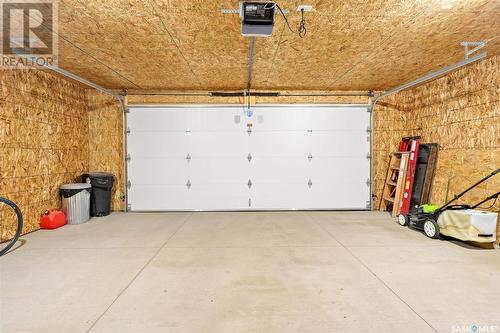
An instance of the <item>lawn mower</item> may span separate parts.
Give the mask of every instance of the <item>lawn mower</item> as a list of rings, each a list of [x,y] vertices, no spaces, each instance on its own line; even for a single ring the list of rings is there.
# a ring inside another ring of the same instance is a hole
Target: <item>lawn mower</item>
[[[473,205],[462,204],[458,205],[453,205],[451,204],[479,185],[499,173],[500,169],[498,169],[468,188],[440,207],[438,205],[428,204],[415,207],[412,210],[408,215],[402,214],[398,215],[398,223],[403,226],[408,226],[419,230],[423,230],[426,235],[431,238],[438,238],[440,234],[440,216],[447,211],[456,211],[460,213],[472,215],[485,214],[489,214],[488,218],[489,222],[494,220],[494,226],[496,229],[496,213],[483,212],[479,211],[473,211],[473,209],[478,207],[486,202],[490,200],[495,200],[499,197],[500,192],[498,192]],[[483,239],[487,237],[493,238],[492,242],[495,240],[496,236],[495,234],[496,230],[492,232],[493,228],[489,225],[487,233],[480,231],[477,232],[477,236]],[[484,220],[484,216],[479,218]],[[458,226],[454,229],[459,230]],[[461,239],[464,240],[472,240],[470,239]],[[453,234],[452,237],[457,237]],[[484,226],[484,222],[481,222]]]

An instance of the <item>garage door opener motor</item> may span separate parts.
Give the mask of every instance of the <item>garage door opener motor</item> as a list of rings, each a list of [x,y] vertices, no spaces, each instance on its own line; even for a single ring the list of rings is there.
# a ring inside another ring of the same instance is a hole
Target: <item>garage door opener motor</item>
[[[243,36],[249,36],[253,37],[260,36],[271,36],[273,31],[275,14],[276,4],[273,2],[240,2],[240,14],[242,22],[242,26],[241,27]]]

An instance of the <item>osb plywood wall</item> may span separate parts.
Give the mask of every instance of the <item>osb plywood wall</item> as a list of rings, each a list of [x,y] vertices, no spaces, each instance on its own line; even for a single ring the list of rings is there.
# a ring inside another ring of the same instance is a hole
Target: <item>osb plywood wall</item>
[[[112,173],[115,177],[112,198],[112,210],[124,210],[123,173],[123,158],[122,113],[116,98],[108,96],[93,90],[87,90],[87,101],[89,121],[89,170]]]
[[[115,160],[120,158],[121,142],[117,142],[115,131],[120,131],[121,127],[115,118],[119,117],[119,108],[117,102],[113,106],[108,98],[96,93],[87,94],[88,90],[74,83],[47,72],[31,70],[23,71],[0,71],[0,196],[9,198],[20,206],[24,217],[23,233],[38,229],[39,217],[45,210],[61,206],[58,191],[61,184],[75,182],[83,172],[94,171],[110,171],[117,175],[118,182],[115,188],[114,209],[121,209],[119,197],[122,190],[121,181],[121,169]],[[4,209],[0,211],[0,218],[14,222]],[[119,149],[108,159],[111,149]],[[2,234],[9,232],[10,228],[2,230]]]
[[[500,57],[497,56],[469,66],[442,78],[410,90],[402,92],[384,100],[376,108],[374,116],[374,193],[380,198],[390,152],[395,151],[402,136],[421,135],[424,142],[439,142],[440,148],[431,197],[432,203],[443,204],[447,198],[451,198],[478,180],[500,167],[500,77],[499,73]],[[464,196],[462,203],[472,203],[477,202],[500,189],[500,174]],[[498,211],[500,207],[498,203],[490,209]],[[374,207],[378,206],[377,199]]]
[[[443,67],[464,54],[460,42],[464,40],[488,40],[488,52],[492,54],[500,52],[500,39],[496,37],[500,28],[499,16],[500,2],[496,0],[403,0],[309,0],[304,2],[313,6],[314,10],[305,14],[307,36],[300,38],[289,30],[282,15],[277,15],[272,37],[257,38],[255,46],[253,87],[257,89],[302,90],[387,89],[437,68]],[[238,14],[222,14],[220,9],[235,9],[239,7],[239,0],[209,0],[181,1],[165,0],[145,1],[141,0],[99,1],[65,0],[59,2],[59,33],[64,36],[59,45],[59,66],[108,88],[119,89],[237,90],[246,88],[250,38],[241,36],[241,21]],[[279,0],[280,7],[291,11],[286,15],[292,29],[297,29],[301,15],[295,10],[302,0]]]
[[[0,196],[8,198],[19,205],[24,216],[24,233],[37,229],[39,217],[45,210],[60,206],[58,191],[60,184],[74,182],[79,175],[88,169],[89,154],[88,135],[88,115],[85,102],[85,91],[74,84],[48,73],[33,70],[21,71],[0,71],[1,92],[0,109]]]

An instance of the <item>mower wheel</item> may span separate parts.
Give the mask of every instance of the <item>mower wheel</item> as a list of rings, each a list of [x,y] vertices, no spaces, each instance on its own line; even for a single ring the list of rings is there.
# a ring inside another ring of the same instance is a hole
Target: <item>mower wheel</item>
[[[402,226],[407,226],[409,221],[409,217],[408,216],[403,214],[399,214],[398,217],[398,223]]]
[[[424,233],[430,238],[436,239],[438,238],[440,233],[439,231],[439,227],[436,221],[432,219],[429,219],[424,222]]]

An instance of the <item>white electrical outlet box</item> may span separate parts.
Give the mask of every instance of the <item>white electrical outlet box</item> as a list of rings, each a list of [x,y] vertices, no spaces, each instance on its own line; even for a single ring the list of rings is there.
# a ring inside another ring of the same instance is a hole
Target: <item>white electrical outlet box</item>
[[[299,11],[299,12],[303,10],[305,12],[309,12],[313,10],[313,6],[311,5],[300,5],[297,7],[297,11]]]

